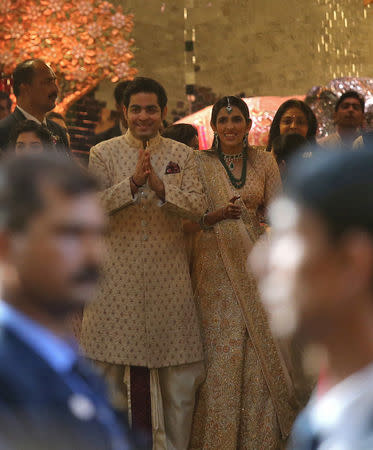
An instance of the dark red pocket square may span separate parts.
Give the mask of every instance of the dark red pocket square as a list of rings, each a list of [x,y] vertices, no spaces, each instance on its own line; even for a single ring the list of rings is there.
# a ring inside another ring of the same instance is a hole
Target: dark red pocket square
[[[180,168],[178,164],[179,163],[177,163],[170,161],[167,166],[166,169],[165,174],[173,174],[180,173]]]

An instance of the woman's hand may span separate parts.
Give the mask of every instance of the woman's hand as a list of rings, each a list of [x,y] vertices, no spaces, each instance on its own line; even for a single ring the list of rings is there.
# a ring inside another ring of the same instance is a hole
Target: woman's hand
[[[241,196],[234,196],[229,202],[227,206],[205,214],[202,219],[202,227],[201,224],[198,225],[199,229],[203,229],[214,226],[215,224],[227,219],[233,219],[235,220],[240,219],[242,211],[241,206],[235,204],[236,200],[238,200]],[[192,232],[197,230],[196,226],[193,227],[189,226],[187,231]]]
[[[234,220],[240,219],[242,213],[242,209],[241,206],[235,204],[236,200],[237,200],[241,197],[239,196],[234,196],[229,202],[227,206],[223,208],[222,209],[222,219],[220,220],[231,219],[236,219]]]

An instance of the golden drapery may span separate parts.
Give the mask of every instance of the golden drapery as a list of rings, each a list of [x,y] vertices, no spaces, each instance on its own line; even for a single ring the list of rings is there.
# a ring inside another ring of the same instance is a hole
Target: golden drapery
[[[243,211],[242,219],[237,221],[229,220],[220,222],[211,230],[200,233],[197,237],[193,258],[194,264],[192,272],[196,299],[201,321],[207,370],[207,378],[199,394],[192,432],[191,449],[198,449],[278,449],[283,447],[299,408],[292,381],[275,340],[272,336],[264,309],[260,301],[255,281],[252,274],[246,270],[247,256],[261,232],[256,210],[247,209],[242,202]],[[232,196],[232,188],[218,158],[212,151],[197,156],[201,179],[205,189],[210,212],[226,204]],[[264,160],[259,163],[264,164],[269,159],[269,154],[255,153]],[[256,174],[248,169],[248,178],[252,184]]]

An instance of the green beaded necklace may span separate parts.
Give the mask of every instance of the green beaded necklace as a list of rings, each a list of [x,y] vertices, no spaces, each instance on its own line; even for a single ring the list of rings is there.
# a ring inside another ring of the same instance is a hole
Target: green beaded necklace
[[[244,146],[242,154],[243,161],[242,166],[241,178],[236,178],[233,174],[224,157],[219,144],[217,147],[217,152],[220,160],[222,164],[226,171],[232,185],[237,189],[241,189],[245,185],[246,179],[247,169],[248,151],[248,147]]]

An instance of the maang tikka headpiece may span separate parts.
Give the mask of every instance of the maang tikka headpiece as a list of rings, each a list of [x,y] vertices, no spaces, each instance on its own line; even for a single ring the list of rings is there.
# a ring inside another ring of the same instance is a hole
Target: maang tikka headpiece
[[[228,95],[227,99],[227,103],[226,110],[228,113],[229,115],[232,111],[232,106],[230,104],[230,99]]]

